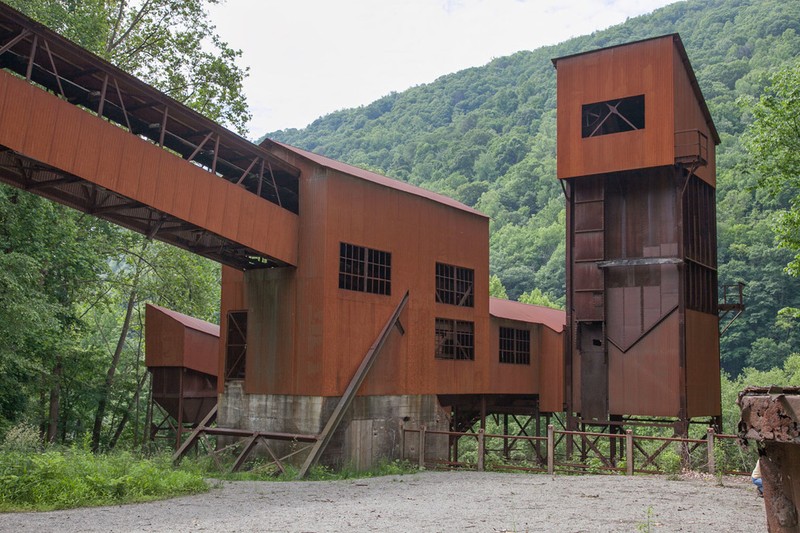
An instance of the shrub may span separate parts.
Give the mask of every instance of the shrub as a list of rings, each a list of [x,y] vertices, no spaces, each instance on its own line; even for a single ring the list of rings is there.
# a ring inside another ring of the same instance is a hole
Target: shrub
[[[166,458],[142,459],[125,452],[103,455],[94,455],[85,450],[72,448],[65,450],[50,450],[40,453],[0,450],[0,510],[45,510],[146,501],[206,491],[208,487],[200,474],[173,469]]]

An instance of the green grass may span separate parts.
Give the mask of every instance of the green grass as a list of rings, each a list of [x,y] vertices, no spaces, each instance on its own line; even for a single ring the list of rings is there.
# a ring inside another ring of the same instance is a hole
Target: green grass
[[[183,495],[204,492],[210,487],[198,473],[172,469],[169,457],[142,458],[126,452],[100,455],[95,455],[86,450],[71,448],[62,450],[51,449],[41,452],[34,451],[0,450],[0,512],[37,510],[37,511],[149,501]]]
[[[252,480],[257,481],[296,481],[298,469],[289,464],[285,465],[286,473],[280,473],[273,463],[257,459],[248,463],[246,470],[235,472],[228,472],[232,459],[221,460],[222,470],[217,466],[210,456],[184,457],[180,467],[182,471],[190,472],[206,478],[213,478],[234,481]],[[323,481],[366,478],[393,475],[404,475],[418,472],[417,466],[407,461],[383,461],[373,468],[366,471],[361,471],[346,466],[338,470],[325,466],[319,465],[312,467],[304,480],[311,481]]]

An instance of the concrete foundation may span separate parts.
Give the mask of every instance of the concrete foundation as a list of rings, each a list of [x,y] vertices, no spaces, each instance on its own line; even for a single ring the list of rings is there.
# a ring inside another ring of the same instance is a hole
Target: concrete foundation
[[[383,460],[391,461],[402,457],[415,462],[418,457],[418,433],[409,434],[410,438],[404,439],[402,428],[417,429],[423,425],[431,431],[448,431],[450,422],[448,414],[440,405],[435,395],[405,395],[401,396],[362,396],[356,397],[321,458],[320,463],[338,469],[344,466],[366,471]],[[317,434],[321,432],[338,401],[337,397],[244,394],[241,382],[232,381],[225,384],[225,392],[219,396],[218,424],[223,427],[304,434]],[[448,437],[444,435],[426,435],[425,456],[427,460],[448,459]],[[272,441],[270,446],[278,457],[284,457],[306,445],[299,443]],[[300,466],[307,454],[303,452],[291,456],[286,462]]]

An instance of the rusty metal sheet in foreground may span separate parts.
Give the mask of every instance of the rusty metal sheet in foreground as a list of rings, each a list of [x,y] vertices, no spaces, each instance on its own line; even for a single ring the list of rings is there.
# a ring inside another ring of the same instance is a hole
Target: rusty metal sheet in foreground
[[[800,444],[800,387],[773,388],[757,387],[748,387],[740,393],[738,401],[741,411],[741,420],[739,425],[740,437],[744,439],[753,439],[759,441],[770,441]]]

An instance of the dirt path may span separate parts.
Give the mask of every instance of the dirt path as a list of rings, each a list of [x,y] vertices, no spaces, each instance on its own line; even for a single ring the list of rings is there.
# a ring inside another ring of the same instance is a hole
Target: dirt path
[[[359,531],[402,532],[517,532],[550,531],[568,532],[633,531],[766,531],[763,501],[757,497],[747,478],[725,478],[721,486],[715,478],[674,480],[645,476],[557,476],[497,473],[453,472],[425,472],[411,475],[327,482],[226,482],[206,494],[144,504],[40,513],[16,513],[0,515],[0,531],[116,532],[227,531],[348,532]],[[644,529],[650,512],[651,530]]]

